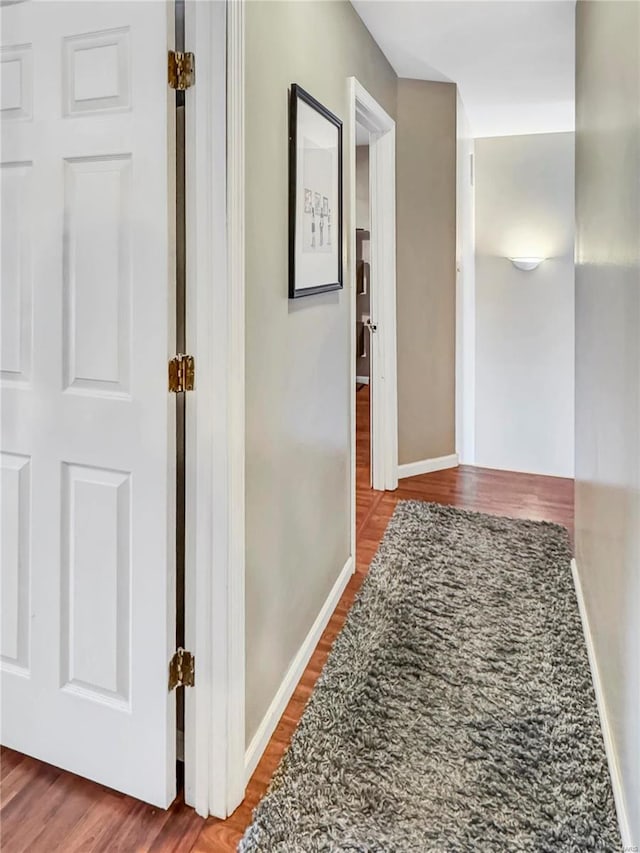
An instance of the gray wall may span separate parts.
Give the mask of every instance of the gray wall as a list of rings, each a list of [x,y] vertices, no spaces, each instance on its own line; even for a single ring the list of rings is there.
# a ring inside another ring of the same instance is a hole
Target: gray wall
[[[475,140],[476,279],[476,385],[475,464],[486,467],[568,477],[574,474],[574,133],[554,133]],[[541,256],[546,259],[535,271],[524,272],[515,268],[507,257]]]
[[[640,845],[640,258],[640,4],[633,2],[592,2],[577,2],[577,60],[576,205],[577,239],[576,299],[576,555],[630,824],[629,844]]]
[[[403,464],[455,453],[455,301],[456,277],[456,84],[400,79],[398,83],[397,122],[397,325],[398,359],[399,463]]]
[[[396,112],[396,75],[348,2],[252,2],[246,7],[246,305],[246,737],[250,741],[345,562],[350,550],[349,442],[350,432],[349,290],[289,301],[287,297],[288,88],[296,81],[345,121],[348,115],[348,77],[354,75],[393,117]],[[346,207],[343,228],[344,246],[355,224]],[[349,164],[345,155],[344,187],[350,186]],[[349,282],[351,259],[345,259],[344,282]],[[344,152],[353,144],[345,127]]]

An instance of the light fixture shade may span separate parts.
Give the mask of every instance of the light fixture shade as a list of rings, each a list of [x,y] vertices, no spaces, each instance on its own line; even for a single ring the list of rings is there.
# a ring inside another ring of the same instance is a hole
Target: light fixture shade
[[[535,257],[519,257],[515,258],[508,258],[516,268],[523,271],[530,271],[536,269],[542,262],[545,258]]]

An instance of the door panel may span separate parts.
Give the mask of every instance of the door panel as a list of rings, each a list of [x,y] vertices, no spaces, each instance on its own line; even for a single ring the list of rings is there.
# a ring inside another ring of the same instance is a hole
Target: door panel
[[[166,390],[166,363],[173,348],[175,299],[172,277],[174,198],[169,173],[173,163],[170,93],[165,78],[172,5],[152,0],[148,2],[19,2],[2,8],[1,82],[2,150],[2,250],[0,380],[1,384],[2,568],[1,603],[2,743],[160,806],[168,806],[175,794],[175,698],[167,693],[167,667],[175,635],[175,401]]]

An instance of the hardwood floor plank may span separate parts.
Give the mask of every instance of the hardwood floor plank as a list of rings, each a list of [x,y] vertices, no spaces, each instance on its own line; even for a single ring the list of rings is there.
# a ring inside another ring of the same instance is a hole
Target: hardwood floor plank
[[[3,810],[8,804],[24,787],[28,785],[34,774],[35,770],[34,760],[26,756],[22,756],[22,761],[14,763],[0,782],[0,810]]]
[[[93,829],[85,838],[86,844],[84,849],[93,851],[97,849],[95,839],[101,833],[106,834],[108,825],[112,827],[111,834],[113,835],[113,817],[105,806],[104,797],[100,797],[99,806],[97,802],[95,786],[86,780],[78,780],[86,783],[73,786],[66,784],[58,786],[63,804],[46,824],[42,826],[40,833],[36,836],[29,849],[35,853],[47,853],[47,851],[59,851],[63,853],[70,845],[74,845],[73,849],[82,849],[74,842],[78,837],[76,833],[78,828],[90,822]]]
[[[20,764],[27,758],[24,755],[8,748],[0,745],[0,782]]]
[[[59,804],[59,798],[53,790],[54,784],[63,772],[47,764],[35,762],[28,783],[23,785],[2,809],[0,816],[0,840],[3,853],[21,853],[29,848],[33,839]]]
[[[123,802],[115,793],[102,791],[98,794],[94,791],[92,795],[93,805],[87,809],[61,839],[55,836],[48,826],[39,840],[42,844],[41,853],[48,849],[45,845],[51,845],[51,849],[63,851],[68,850],[74,853],[94,853],[101,848],[106,840],[110,840],[116,846],[119,829],[128,816],[138,805],[136,801]],[[77,798],[73,796],[70,802]]]
[[[151,846],[143,848],[151,853],[189,853],[200,833],[205,821],[197,815],[194,810],[187,806],[182,802],[176,802],[172,807],[168,817]]]

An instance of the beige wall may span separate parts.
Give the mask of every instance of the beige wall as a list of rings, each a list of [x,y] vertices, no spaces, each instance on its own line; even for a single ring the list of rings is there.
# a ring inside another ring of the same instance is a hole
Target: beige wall
[[[475,293],[476,310],[475,389],[476,403],[475,462],[478,466],[573,478],[574,462],[574,133],[556,133],[475,139],[475,225],[476,247]],[[545,257],[537,270],[526,272],[514,268],[509,257]]]
[[[455,300],[456,278],[456,85],[403,79],[398,81],[397,122],[397,300],[399,455],[400,465],[455,453]]]
[[[246,498],[246,737],[250,741],[345,562],[350,551],[349,440],[350,432],[349,289],[292,301],[287,298],[288,92],[291,82],[300,84],[346,122],[348,111],[348,77],[354,74],[393,117],[396,110],[396,76],[348,2],[254,2],[246,3]],[[348,150],[352,142],[345,127],[344,187],[350,185]],[[345,252],[354,223],[346,206],[343,227]],[[345,284],[350,278],[349,258],[344,269]]]
[[[576,312],[576,554],[630,826],[626,845],[640,845],[640,56],[640,4],[633,2],[591,2],[577,2],[577,56],[576,213],[577,233]]]

